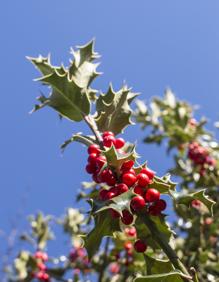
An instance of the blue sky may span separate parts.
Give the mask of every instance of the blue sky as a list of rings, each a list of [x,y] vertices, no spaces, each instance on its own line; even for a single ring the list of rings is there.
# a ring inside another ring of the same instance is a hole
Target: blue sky
[[[136,91],[141,93],[141,99],[148,101],[153,95],[161,95],[167,86],[171,87],[179,97],[201,106],[197,116],[206,115],[212,123],[219,118],[219,81],[218,77],[219,67],[219,19],[218,15],[219,1],[188,0],[180,1],[171,0],[135,1],[116,0],[107,1],[95,0],[91,1],[57,0],[20,1],[2,0],[0,12],[1,47],[0,58],[1,63],[0,74],[1,108],[0,113],[1,127],[0,152],[0,184],[1,188],[0,207],[0,229],[10,230],[10,221],[21,207],[22,197],[27,197],[23,215],[19,219],[19,226],[21,230],[27,214],[40,210],[57,215],[61,214],[67,206],[74,206],[74,196],[82,180],[90,180],[84,171],[86,156],[86,150],[78,144],[72,145],[62,157],[58,146],[73,133],[85,129],[84,125],[71,123],[67,121],[60,122],[55,112],[47,108],[32,115],[28,114],[35,102],[35,97],[39,95],[41,87],[32,80],[39,74],[25,58],[26,55],[32,56],[52,54],[52,63],[68,62],[70,47],[83,44],[96,37],[96,49],[102,56],[99,70],[105,73],[94,82],[96,87],[104,91],[111,81],[116,88],[121,86],[124,80]],[[130,141],[139,140],[139,151],[158,173],[162,174],[167,166],[166,157],[162,150],[152,146],[147,146],[140,144],[144,134],[138,126],[127,129],[125,136]]]

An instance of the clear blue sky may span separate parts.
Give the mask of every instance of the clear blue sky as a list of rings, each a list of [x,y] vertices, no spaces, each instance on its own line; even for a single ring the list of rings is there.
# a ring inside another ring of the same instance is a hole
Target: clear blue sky
[[[108,1],[40,0],[36,1],[24,0],[18,1],[2,0],[0,11],[1,48],[0,57],[0,86],[1,96],[0,125],[1,130],[0,147],[0,185],[1,189],[0,206],[0,229],[10,230],[9,222],[20,208],[23,195],[27,194],[28,200],[23,214],[33,213],[37,210],[58,215],[62,213],[65,207],[74,205],[74,196],[82,180],[89,180],[84,170],[86,156],[85,149],[78,144],[72,145],[62,157],[58,146],[75,131],[81,130],[81,126],[66,121],[60,122],[55,113],[48,108],[32,115],[28,114],[35,102],[35,97],[39,95],[40,85],[31,80],[39,74],[25,59],[26,55],[35,56],[39,54],[46,55],[51,51],[53,63],[68,62],[70,46],[87,43],[91,38],[96,37],[96,49],[102,56],[99,70],[104,72],[103,76],[97,79],[95,86],[104,91],[111,80],[117,89],[124,80],[138,92],[142,93],[141,98],[148,101],[152,95],[162,95],[165,88],[169,85],[179,97],[201,106],[198,115],[207,115],[212,122],[219,118],[219,16],[219,1],[189,0],[180,1],[170,0],[136,1],[114,0]],[[126,138],[131,141],[139,139],[139,150],[160,175],[165,171],[165,154],[155,147],[147,147],[140,142],[144,135],[137,126],[126,131]],[[20,221],[20,229],[25,219],[24,214]]]

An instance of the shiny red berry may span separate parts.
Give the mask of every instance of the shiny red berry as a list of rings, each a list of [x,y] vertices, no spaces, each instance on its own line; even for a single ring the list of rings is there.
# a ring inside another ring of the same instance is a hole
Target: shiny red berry
[[[136,231],[135,227],[132,227],[130,228],[129,229],[127,232],[127,235],[131,237],[135,237],[136,235]]]
[[[139,173],[137,177],[138,181],[138,185],[144,187],[145,187],[150,183],[150,179],[149,178],[146,174],[142,173],[140,173],[140,175]]]
[[[155,172],[148,168],[143,168],[141,171],[141,173],[146,174],[149,178],[151,180],[154,178],[155,174]]]
[[[134,193],[135,193],[143,197],[144,197],[145,193],[144,189],[140,186],[136,186],[134,189]]]
[[[121,149],[125,144],[125,140],[122,138],[117,138],[119,139],[115,139],[114,144],[116,149]]]
[[[133,197],[130,203],[131,206],[134,211],[138,211],[144,208],[145,206],[145,201],[143,197],[139,195],[134,197]]]
[[[139,240],[138,240],[134,243],[134,247],[136,251],[136,252],[140,252],[141,253],[145,252],[147,248],[147,245],[143,242],[145,241]]]
[[[105,165],[106,161],[106,157],[104,156],[100,156],[96,157],[96,160],[95,161],[98,168],[100,169]]]
[[[88,162],[92,164],[96,164],[96,162],[97,154],[95,153],[91,153],[93,154],[90,154],[88,158]]]
[[[103,144],[104,146],[110,148],[113,144],[114,146],[115,138],[112,136],[111,135],[104,137],[103,142]]]
[[[112,186],[116,184],[116,179],[112,174],[111,176],[107,178],[106,183],[107,185]]]
[[[87,167],[85,168],[87,173],[90,174],[92,174],[96,172],[96,165],[89,163],[85,166]]]
[[[105,189],[101,189],[99,192],[99,199],[102,200],[106,200],[106,196],[108,192],[109,191]]]
[[[121,167],[121,171],[125,171],[129,170],[133,167],[134,163],[134,161],[132,160],[127,160],[129,161],[125,161],[122,165]]]
[[[98,155],[99,155],[101,151],[100,150],[99,146],[95,144],[93,144],[89,146],[87,152],[88,150],[88,154],[90,154],[94,153]]]
[[[132,214],[127,210],[123,210],[122,213],[123,217],[122,215],[121,221],[126,225],[130,225],[133,221],[133,219],[134,219]]]
[[[137,177],[131,173],[124,173],[122,176],[122,182],[126,184],[126,185],[130,187],[134,185],[137,179]]]
[[[97,183],[101,183],[102,181],[100,177],[97,173],[94,173],[92,177],[93,181]]]
[[[160,198],[160,192],[157,190],[153,188],[149,188],[146,192],[145,194],[145,198],[146,202],[154,202],[159,200]]]
[[[114,136],[114,133],[110,131],[106,131],[102,134],[103,138],[107,136]]]
[[[108,191],[108,193],[106,195],[106,200],[110,200],[112,198],[116,196],[115,193]]]
[[[118,193],[118,195],[128,191],[129,189],[127,185],[123,183],[119,183],[121,184],[117,184],[116,186]]]

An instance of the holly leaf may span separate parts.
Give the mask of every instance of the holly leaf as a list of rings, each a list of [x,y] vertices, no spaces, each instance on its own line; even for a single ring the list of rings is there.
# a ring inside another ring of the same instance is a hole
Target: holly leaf
[[[123,132],[124,128],[131,124],[132,124],[131,118],[132,112],[130,105],[133,100],[137,95],[137,94],[131,92],[131,89],[126,86],[123,86],[122,89],[117,92],[114,91],[112,85],[110,85],[108,90],[106,94],[101,94],[98,98],[96,104],[96,109],[97,113],[95,118],[98,128],[101,132],[106,131],[106,130],[111,131],[116,135]]]
[[[110,215],[109,217],[108,211],[104,211],[97,213],[95,216],[95,225],[91,232],[88,234],[84,240],[85,242],[84,246],[86,249],[88,253],[88,257],[90,258],[98,251],[103,238],[103,237],[107,236],[111,236],[112,237],[114,232],[119,231],[121,231],[119,221],[119,219],[113,219]]]
[[[159,274],[173,271],[174,269],[170,261],[168,260],[164,260],[156,259],[152,257],[145,254],[144,255],[144,256],[147,268],[147,274]]]
[[[121,194],[121,195],[111,198],[108,205],[106,203],[102,206],[99,206],[100,208],[96,210],[96,213],[100,212],[104,210],[110,209],[111,208],[117,211],[122,217],[122,211],[127,209],[128,210],[131,212],[130,206],[130,202],[133,197],[137,195],[136,194],[130,190],[126,192]]]
[[[104,153],[107,159],[107,163],[112,167],[117,168],[119,169],[124,162],[128,160],[132,160],[135,161],[138,156],[135,150],[135,146],[133,145],[129,147],[127,152],[125,154],[121,154],[116,150],[114,146],[113,146],[110,148]]]
[[[172,182],[169,174],[168,174],[164,176],[160,178],[161,177],[156,176],[154,177],[153,182],[152,184],[149,184],[149,188],[153,188],[157,189],[160,193],[164,194],[168,194],[172,195],[171,191],[175,191],[176,183]]]
[[[190,207],[193,200],[197,200],[204,204],[207,208],[210,214],[211,213],[213,216],[213,207],[215,203],[212,199],[210,199],[208,195],[205,194],[206,189],[204,189],[190,194],[186,194],[177,196],[175,194],[176,200],[176,204],[183,204],[187,206],[188,207]]]
[[[48,98],[43,95],[37,98],[40,104],[36,105],[33,111],[38,110],[47,105],[54,109],[62,116],[73,121],[81,121],[85,115],[90,114],[90,98],[92,101],[95,90],[88,88],[93,79],[99,74],[96,70],[98,64],[94,64],[92,61],[98,58],[98,54],[93,51],[93,40],[86,45],[82,46],[76,51],[70,51],[74,56],[74,60],[70,61],[70,65],[67,69],[63,66],[57,67],[51,64],[49,56],[45,58],[41,56],[37,58],[28,58],[42,74],[43,76],[36,80],[51,87],[52,90]]]
[[[178,272],[169,272],[171,273],[167,273],[161,274],[151,275],[140,277],[135,278],[134,282],[183,282],[184,280],[182,278],[182,274]]]

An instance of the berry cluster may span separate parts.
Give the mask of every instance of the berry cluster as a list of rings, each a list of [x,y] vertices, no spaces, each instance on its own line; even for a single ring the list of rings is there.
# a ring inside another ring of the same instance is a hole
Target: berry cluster
[[[34,256],[37,262],[37,267],[38,271],[32,275],[40,281],[46,281],[46,282],[50,281],[50,277],[49,277],[48,273],[46,273],[47,268],[45,264],[46,261],[48,261],[48,257],[47,253],[45,253],[41,251],[37,251]]]
[[[205,174],[207,168],[210,167],[215,167],[216,163],[216,160],[212,157],[210,155],[208,150],[202,146],[197,142],[191,142],[193,143],[189,144],[188,153],[188,157],[193,161],[194,165],[200,166],[200,174],[203,175]]]
[[[134,213],[139,211],[146,207],[149,214],[155,216],[159,216],[166,207],[166,202],[160,198],[160,192],[153,188],[149,188],[149,185],[153,183],[153,179],[156,173],[147,167],[141,169],[141,170],[138,174],[134,168],[134,162],[132,159],[124,161],[121,166],[115,170],[108,165],[106,158],[98,145],[94,144],[88,147],[88,163],[85,170],[90,174],[92,174],[93,180],[97,183],[107,184],[107,187],[102,187],[99,191],[99,200],[103,201],[107,201],[128,191],[131,190],[136,194],[131,200],[130,205],[131,211],[125,208],[122,212],[122,217],[115,209],[110,209],[110,213],[113,218],[121,218],[122,223],[126,225],[132,224],[134,219],[133,214]],[[121,138],[115,139],[113,132],[104,132],[102,136],[103,140],[103,147],[109,148],[113,145],[120,154],[125,154],[122,149],[125,145],[125,141]],[[135,242],[135,249],[138,251],[146,250],[146,245],[143,247],[141,240]]]

